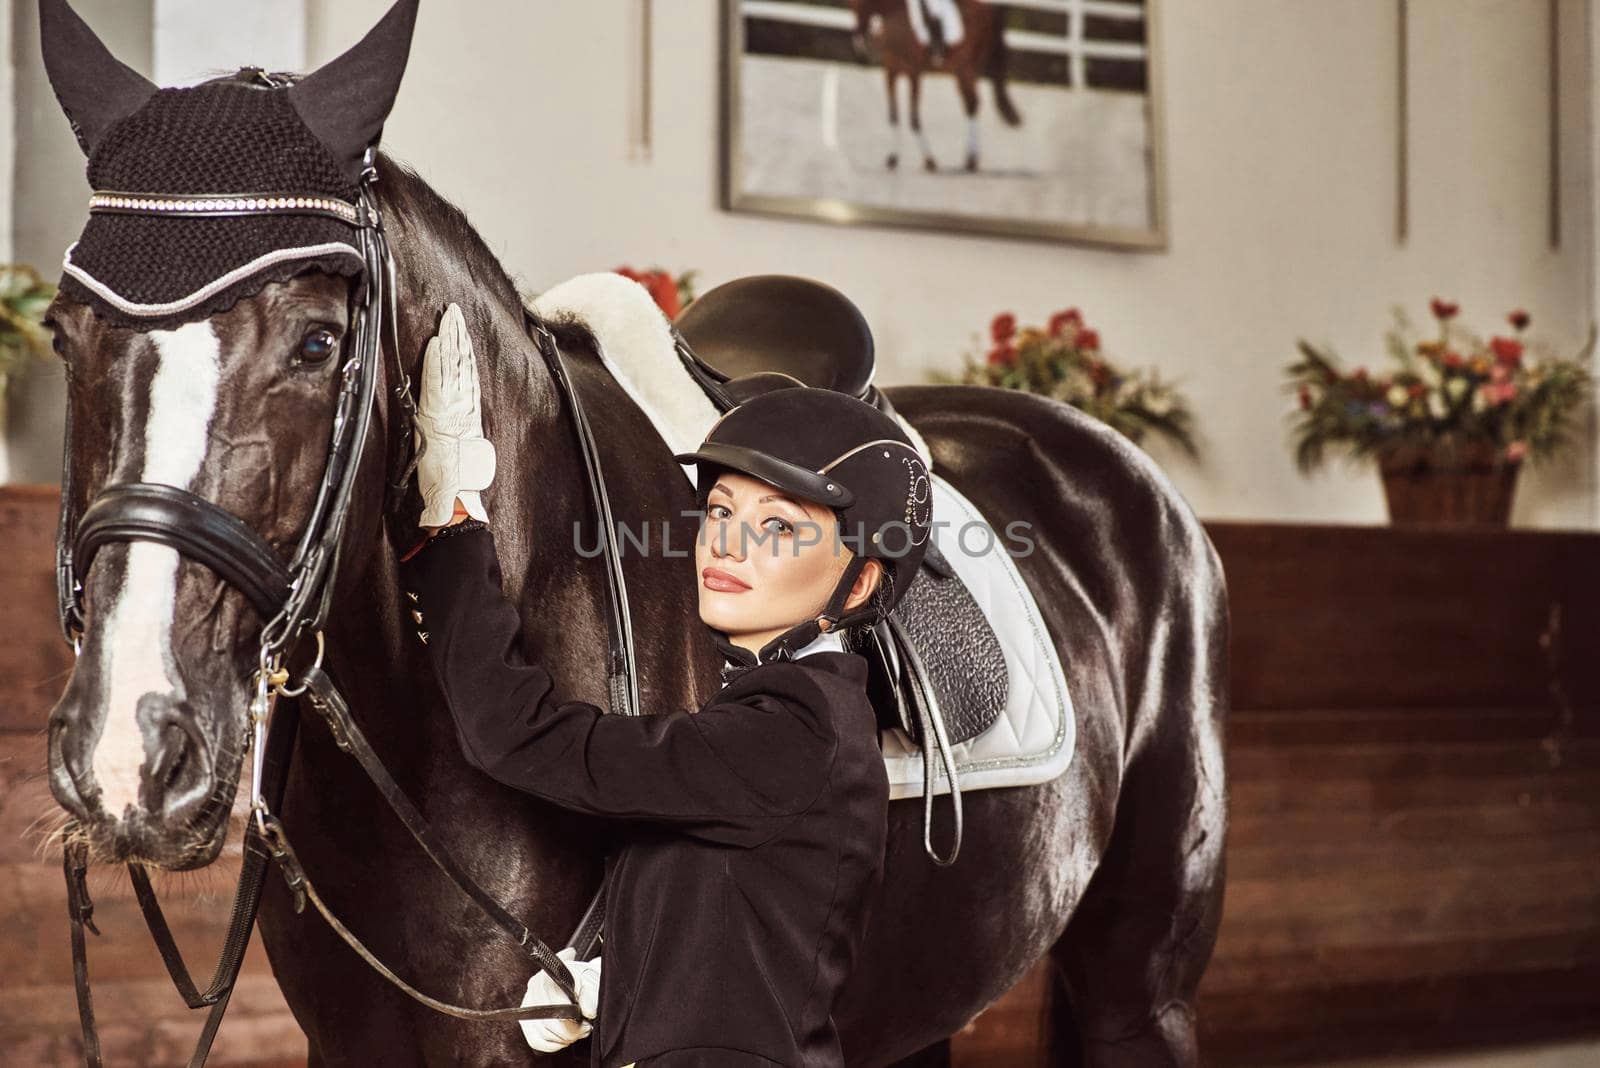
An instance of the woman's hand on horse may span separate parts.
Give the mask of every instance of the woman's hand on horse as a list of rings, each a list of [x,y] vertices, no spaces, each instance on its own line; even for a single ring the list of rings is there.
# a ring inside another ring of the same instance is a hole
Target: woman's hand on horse
[[[442,526],[424,526],[430,538],[442,530],[465,521],[473,517],[459,496],[455,502],[451,518]]]
[[[416,421],[416,445],[421,454],[417,466],[419,488],[424,504],[419,525],[435,529],[450,523],[457,500],[471,518],[488,521],[479,493],[490,485],[496,471],[495,447],[483,436],[480,388],[474,352],[463,313],[457,304],[451,303],[442,316],[438,332],[426,346],[420,379],[420,395]]]
[[[529,1045],[539,1052],[554,1052],[589,1035],[592,1030],[592,1021],[597,1012],[602,961],[599,956],[588,962],[575,960],[576,950],[567,946],[556,953],[566,964],[574,979],[580,1010],[585,1019],[578,1021],[562,1019],[535,1019],[518,1021]],[[540,970],[530,978],[522,1006],[568,1003],[568,999],[546,971]]]

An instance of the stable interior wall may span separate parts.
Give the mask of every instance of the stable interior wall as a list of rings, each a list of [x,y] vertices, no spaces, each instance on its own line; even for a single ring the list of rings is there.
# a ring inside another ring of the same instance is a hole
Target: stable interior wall
[[[90,190],[86,180],[84,157],[46,79],[39,47],[39,21],[37,0],[20,0],[10,7],[11,57],[14,66],[15,136],[11,253],[17,261],[34,265],[47,279],[59,278],[62,255],[84,226]],[[46,483],[59,480],[65,398],[61,365],[54,360],[36,362],[10,392],[6,441],[10,481]],[[153,0],[74,0],[73,6],[120,60],[149,77],[152,71]]]
[[[1166,252],[1144,252],[886,228],[853,228],[722,212],[717,204],[719,5],[710,1],[653,5],[653,153],[633,151],[640,72],[638,0],[475,0],[422,6],[410,63],[384,142],[466,212],[529,293],[581,272],[627,265],[699,269],[702,287],[753,272],[812,274],[841,288],[863,307],[878,337],[881,385],[920,381],[931,368],[957,369],[963,351],[981,352],[989,316],[1005,309],[1037,322],[1059,307],[1081,306],[1113,359],[1179,381],[1198,413],[1199,462],[1156,440],[1148,446],[1202,518],[1382,523],[1382,493],[1371,469],[1338,464],[1307,479],[1294,470],[1287,436],[1292,398],[1281,385],[1298,336],[1332,344],[1349,362],[1383,366],[1383,334],[1396,301],[1421,321],[1434,294],[1461,301],[1465,322],[1488,333],[1517,305],[1533,313],[1535,333],[1567,353],[1580,347],[1594,312],[1590,31],[1587,0],[1560,0],[1561,229],[1558,249],[1548,244],[1549,25],[1543,0],[1411,0],[1410,238],[1396,242],[1396,0],[1160,2],[1170,240]],[[17,10],[19,136],[17,254],[50,270],[83,221],[82,162],[38,68],[33,4]],[[1597,513],[1595,432],[1587,419],[1568,458],[1524,474],[1512,520],[1520,526],[1593,527]],[[52,480],[59,448],[60,386],[40,373],[12,406],[16,477]],[[389,0],[305,0],[306,64],[319,65],[357,40],[387,8]],[[85,16],[135,68],[150,71],[150,3],[82,2]],[[946,79],[932,78],[923,95],[927,109],[958,107]],[[216,20],[217,42],[234,32],[228,20]]]
[[[719,4],[654,4],[654,150],[648,162],[630,158],[636,92],[638,3],[494,1],[424,7],[385,145],[461,206],[527,289],[539,290],[576,273],[627,264],[699,269],[706,285],[753,272],[812,274],[841,288],[863,307],[879,341],[881,385],[921,380],[931,367],[956,368],[963,350],[978,350],[991,315],[1005,309],[1037,322],[1059,307],[1081,306],[1113,358],[1179,378],[1199,413],[1200,463],[1156,441],[1150,448],[1201,517],[1382,523],[1385,514],[1376,473],[1342,465],[1305,479],[1292,466],[1282,371],[1299,336],[1330,343],[1352,362],[1380,366],[1391,304],[1401,301],[1421,320],[1434,293],[1461,301],[1465,320],[1488,332],[1511,307],[1526,306],[1542,336],[1569,353],[1581,346],[1592,312],[1586,3],[1562,2],[1561,89],[1564,155],[1561,248],[1547,246],[1548,25],[1544,0],[1411,0],[1411,230],[1403,247],[1395,239],[1396,0],[1160,2],[1171,241],[1165,253],[1136,252],[905,230],[857,228],[725,213],[717,208]],[[1588,527],[1596,521],[1596,446],[1586,423],[1567,462],[1523,476],[1514,524]],[[384,0],[309,0],[309,63],[321,63],[354,42],[388,5]],[[925,109],[959,106],[947,79],[924,85]],[[985,137],[1006,136],[990,117]]]

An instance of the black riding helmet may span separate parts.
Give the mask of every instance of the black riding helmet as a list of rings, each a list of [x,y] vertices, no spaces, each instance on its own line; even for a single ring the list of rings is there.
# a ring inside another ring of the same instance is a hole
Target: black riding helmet
[[[931,485],[926,463],[896,420],[870,404],[834,390],[803,386],[787,378],[758,386],[763,390],[724,413],[695,452],[676,454],[677,461],[697,465],[697,504],[703,511],[718,472],[731,469],[759,478],[803,499],[832,507],[840,522],[839,538],[854,554],[830,596],[821,617],[805,620],[765,645],[756,660],[786,659],[825,631],[875,622],[898,603],[915,578],[928,545],[931,522]],[[847,615],[842,614],[845,600],[868,559],[875,558],[890,564],[879,581],[890,583],[881,607],[874,598]],[[744,381],[729,382],[738,395]],[[767,374],[743,380],[778,378]]]

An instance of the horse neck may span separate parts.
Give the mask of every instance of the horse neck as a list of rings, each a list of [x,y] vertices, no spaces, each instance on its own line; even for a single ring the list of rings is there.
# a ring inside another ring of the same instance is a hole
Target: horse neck
[[[485,432],[497,451],[497,477],[486,498],[505,590],[523,612],[525,628],[549,627],[539,644],[555,653],[569,643],[598,659],[606,640],[599,561],[575,558],[572,521],[585,514],[585,476],[574,436],[564,427],[560,401],[545,363],[526,331],[521,298],[496,264],[497,278],[485,279],[481,250],[462,251],[467,235],[428,207],[413,188],[387,203],[380,199],[395,265],[398,359],[416,394],[423,354],[445,308],[455,302],[464,311],[479,370]],[[350,607],[333,625],[351,640],[370,645],[378,634],[391,663],[423,664],[422,650],[398,599],[402,581],[398,557],[415,544],[410,530],[377,526],[369,534],[378,545],[361,574],[349,576]],[[382,394],[373,445],[396,447],[397,406],[390,389]],[[380,485],[392,462],[383,446],[369,450],[368,485]],[[593,696],[604,696],[604,679],[597,679]]]
[[[568,695],[604,704],[607,680],[595,670],[561,671],[559,666],[604,663],[609,637],[605,560],[598,553],[586,472],[569,413],[541,353],[527,332],[522,296],[464,218],[408,173],[399,172],[388,188],[396,203],[385,206],[397,274],[399,359],[415,384],[425,348],[449,302],[464,311],[479,370],[486,433],[496,448],[497,477],[486,499],[506,593],[521,610],[525,634],[563,678]],[[641,670],[662,697],[691,700],[700,684],[711,685],[720,660],[707,632],[699,625],[691,554],[698,526],[692,493],[668,447],[608,372],[588,340],[564,336],[565,365],[593,429],[615,518],[639,533],[642,517],[652,517],[645,551],[623,544],[635,630],[651,635],[638,646]],[[385,537],[377,581],[367,584],[399,650],[418,651],[408,620],[398,607],[397,547]],[[662,551],[662,522],[670,525],[671,554]]]

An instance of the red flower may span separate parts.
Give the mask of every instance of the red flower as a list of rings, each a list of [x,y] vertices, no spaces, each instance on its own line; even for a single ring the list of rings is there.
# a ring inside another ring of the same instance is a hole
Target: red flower
[[[1480,387],[1486,401],[1493,406],[1513,400],[1517,393],[1517,385],[1513,382],[1505,382],[1501,383],[1486,383]]]
[[[990,327],[992,339],[998,343],[1006,342],[1016,334],[1017,323],[1016,316],[1011,313],[1007,312],[996,315],[993,319]]]
[[[675,279],[665,270],[651,272],[643,282],[666,317],[670,320],[675,320],[682,311],[681,298]]]
[[[1531,318],[1528,312],[1522,309],[1518,309],[1511,312],[1508,316],[1508,320],[1513,327],[1518,331],[1522,331],[1529,325]]]
[[[994,346],[988,354],[987,361],[990,365],[1011,365],[1015,363],[1017,355],[1017,348],[1007,339]]]
[[[1299,389],[1298,393],[1300,406],[1302,410],[1308,410],[1313,406],[1310,391],[1306,386],[1302,385]]]
[[[1457,303],[1445,301],[1436,297],[1431,300],[1431,309],[1436,318],[1444,321],[1454,317],[1460,311]]]
[[[669,319],[676,319],[682,310],[681,299],[676,282],[668,272],[658,269],[641,272],[625,266],[615,269],[615,273],[620,274],[644,286],[663,313]]]
[[[1101,343],[1097,331],[1090,329],[1083,329],[1076,335],[1076,346],[1083,351],[1097,351]]]
[[[1070,308],[1063,311],[1058,311],[1049,319],[1047,327],[1048,334],[1052,337],[1058,337],[1069,324],[1075,327],[1081,327],[1083,322],[1081,314],[1077,308]]]
[[[1454,369],[1459,368],[1464,364],[1463,358],[1458,354],[1452,351],[1445,351],[1441,357],[1441,361],[1445,367]]]
[[[1524,351],[1524,346],[1518,339],[1498,337],[1491,338],[1490,349],[1496,359],[1506,364],[1514,366],[1520,362]]]
[[[1408,396],[1414,398],[1422,395],[1427,392],[1427,388],[1423,383],[1417,382],[1409,385],[1408,390]]]

